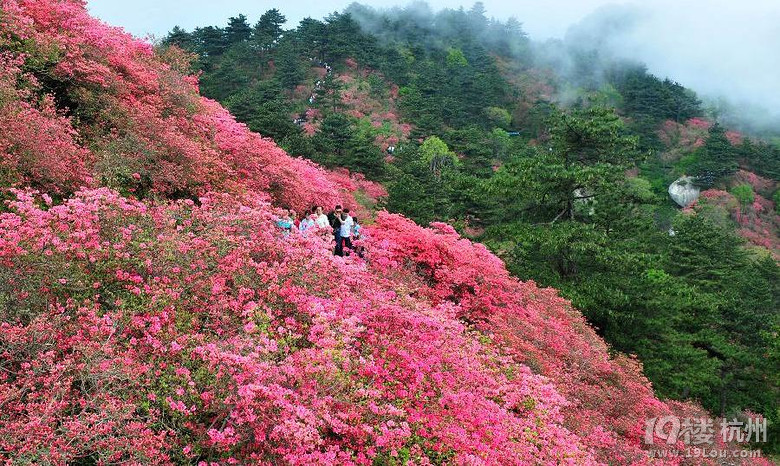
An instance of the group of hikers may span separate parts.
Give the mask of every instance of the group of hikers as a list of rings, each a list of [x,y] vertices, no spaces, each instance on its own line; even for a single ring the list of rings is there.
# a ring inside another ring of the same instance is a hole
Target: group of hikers
[[[325,215],[322,206],[314,206],[299,220],[294,210],[287,210],[283,216],[277,221],[277,225],[287,235],[294,231],[304,233],[315,230],[331,228],[335,239],[335,245],[334,254],[340,256],[348,255],[352,250],[362,256],[362,248],[357,248],[352,244],[353,239],[359,239],[361,235],[361,226],[357,218],[350,215],[350,209],[337,205],[329,214]]]

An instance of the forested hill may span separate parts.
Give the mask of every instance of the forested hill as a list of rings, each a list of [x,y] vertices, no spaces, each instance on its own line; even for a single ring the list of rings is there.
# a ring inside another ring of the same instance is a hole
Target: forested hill
[[[517,277],[557,288],[579,308],[616,351],[637,354],[660,397],[697,400],[714,413],[731,415],[744,410],[764,413],[777,425],[778,252],[780,147],[720,125],[693,91],[670,79],[651,75],[642,64],[602,60],[597,48],[586,43],[532,42],[516,20],[501,22],[486,18],[480,3],[469,9],[433,11],[421,2],[383,12],[355,4],[322,20],[307,18],[298,25],[287,25],[280,10],[269,10],[253,25],[241,14],[225,25],[171,31],[159,47],[175,45],[193,53],[192,71],[201,71],[201,92],[223,103],[253,130],[273,137],[283,148],[329,167],[349,167],[385,184],[390,192],[384,206],[420,222],[445,221],[489,246]],[[677,179],[696,201],[682,209],[669,197],[668,187]]]

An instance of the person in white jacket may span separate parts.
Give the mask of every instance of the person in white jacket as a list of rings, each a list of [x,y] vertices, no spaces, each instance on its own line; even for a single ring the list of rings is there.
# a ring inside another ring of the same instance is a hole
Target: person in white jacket
[[[309,214],[303,218],[300,222],[299,227],[299,232],[304,233],[313,229],[316,227],[316,214],[313,210],[307,213]]]
[[[354,225],[353,218],[349,214],[349,209],[344,209],[341,219],[340,225],[340,229],[341,245],[337,245],[337,249],[343,253],[338,255],[343,255],[345,248],[352,250],[351,236],[352,238],[352,229]]]
[[[328,217],[324,214],[322,206],[314,206],[314,213],[316,214],[316,218],[315,223],[318,228],[330,228],[330,223]]]

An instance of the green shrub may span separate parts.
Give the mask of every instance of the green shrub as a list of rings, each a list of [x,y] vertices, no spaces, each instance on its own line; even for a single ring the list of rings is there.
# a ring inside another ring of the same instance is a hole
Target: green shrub
[[[745,205],[750,204],[754,201],[755,197],[752,187],[748,184],[741,184],[731,189],[731,194],[735,196],[741,205]]]

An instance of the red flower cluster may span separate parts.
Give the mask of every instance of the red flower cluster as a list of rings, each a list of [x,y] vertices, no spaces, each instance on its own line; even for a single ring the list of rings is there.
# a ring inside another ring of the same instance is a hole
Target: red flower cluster
[[[735,196],[723,190],[710,189],[701,193],[701,199],[693,206],[695,210],[707,206],[721,210],[724,216],[732,218],[739,226],[737,232],[750,243],[764,248],[770,251],[775,258],[780,257],[780,244],[775,233],[780,227],[780,216],[776,212],[773,202],[767,199],[757,192],[754,195],[754,200],[746,205],[741,205]],[[737,175],[736,180],[746,180],[755,187],[765,188],[769,181],[749,172],[740,171]]]
[[[67,191],[92,182],[87,166],[92,160],[91,153],[77,144],[77,134],[72,128],[70,119],[56,109],[51,95],[37,100],[31,89],[18,89],[17,84],[20,79],[27,80],[32,88],[38,82],[33,76],[23,73],[24,57],[7,55],[0,55],[0,129],[0,150],[3,154],[0,160],[0,180],[12,185],[20,185],[34,183],[41,188],[56,193]]]
[[[699,147],[703,146],[708,135],[708,130],[713,124],[705,120],[697,118],[693,118],[683,124],[667,119],[657,133],[658,137],[668,148],[665,158],[672,159],[676,159],[687,153],[688,153]]]

